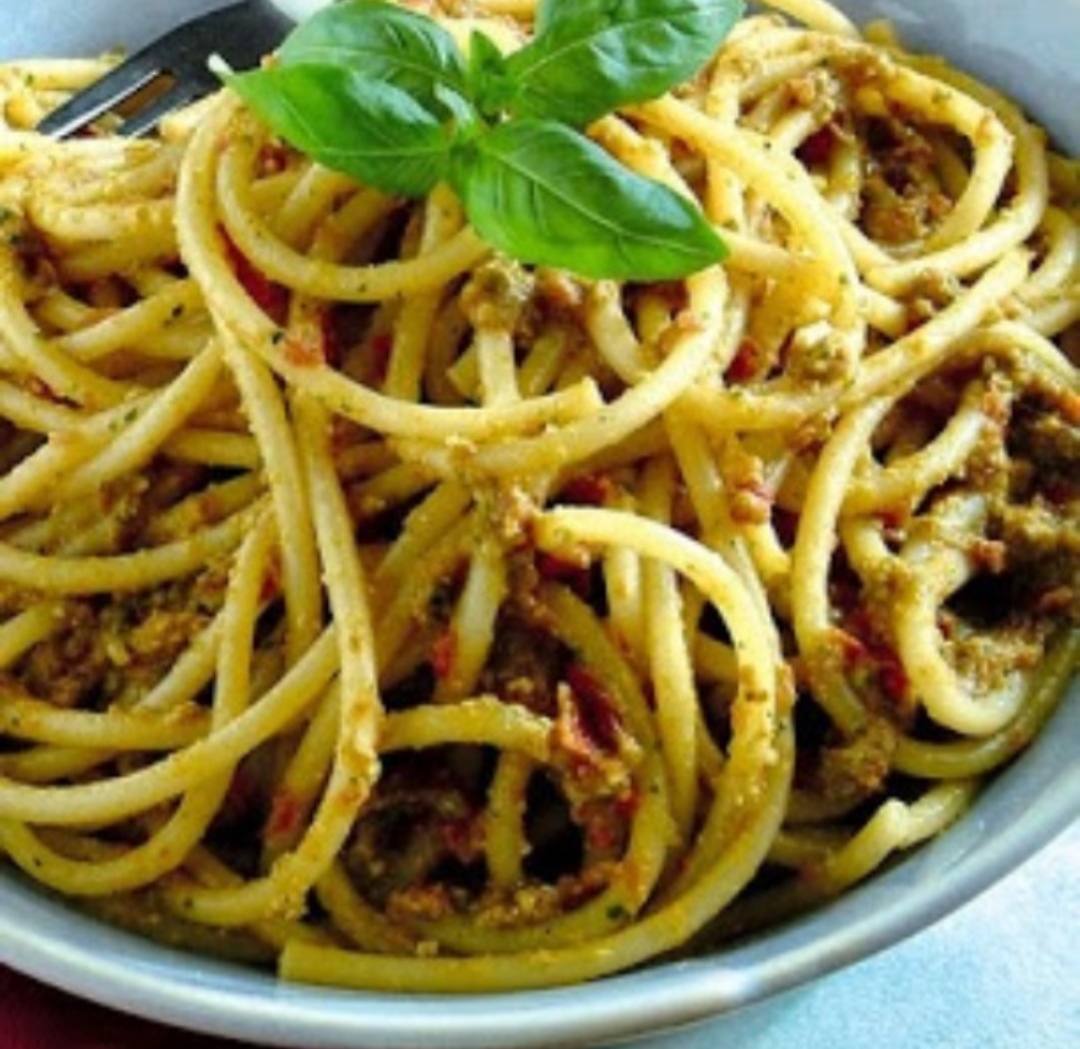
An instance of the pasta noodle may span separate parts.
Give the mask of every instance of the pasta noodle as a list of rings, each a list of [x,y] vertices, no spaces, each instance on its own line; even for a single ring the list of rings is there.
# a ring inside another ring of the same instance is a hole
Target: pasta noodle
[[[673,94],[600,119],[590,134],[626,164],[696,198],[728,241],[729,259],[679,282],[619,284],[524,266],[491,252],[444,186],[415,203],[392,198],[313,164],[278,141],[226,90],[169,119],[156,139],[132,142],[110,132],[54,143],[31,130],[42,114],[110,62],[17,62],[0,69],[5,122],[0,139],[0,856],[52,890],[156,937],[277,966],[285,978],[391,990],[491,991],[589,980],[680,951],[708,948],[826,901],[955,821],[984,782],[1038,733],[1075,670],[1080,643],[1080,172],[1011,101],[941,61],[909,53],[882,25],[861,31],[821,0],[785,0],[741,21],[705,72]],[[501,40],[527,37],[534,5],[476,2],[439,17],[494,25]]]

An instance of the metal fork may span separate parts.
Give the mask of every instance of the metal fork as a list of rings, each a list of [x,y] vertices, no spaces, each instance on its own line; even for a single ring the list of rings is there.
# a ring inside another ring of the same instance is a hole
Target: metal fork
[[[220,54],[231,67],[240,70],[252,67],[277,46],[299,18],[324,5],[328,0],[243,0],[190,19],[129,56],[114,69],[47,115],[38,125],[38,130],[55,138],[68,137],[127,102],[138,107],[125,115],[117,130],[124,135],[137,136],[151,132],[167,114],[215,90],[221,83],[208,66],[209,55]],[[144,93],[145,103],[137,106]]]

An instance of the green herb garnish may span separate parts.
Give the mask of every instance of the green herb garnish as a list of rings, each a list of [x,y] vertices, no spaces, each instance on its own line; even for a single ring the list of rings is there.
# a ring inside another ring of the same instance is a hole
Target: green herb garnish
[[[725,245],[695,203],[659,183],[632,172],[588,138],[582,129],[619,106],[652,99],[694,75],[712,56],[743,10],[741,0],[540,0],[533,39],[507,55],[486,35],[474,33],[465,56],[449,33],[430,18],[380,0],[347,0],[327,7],[301,25],[286,39],[274,63],[250,72],[224,74],[227,82],[278,135],[317,161],[389,193],[418,197],[445,181],[459,196],[471,225],[494,247],[521,262],[565,268],[591,278],[654,280],[681,277],[723,259]]]

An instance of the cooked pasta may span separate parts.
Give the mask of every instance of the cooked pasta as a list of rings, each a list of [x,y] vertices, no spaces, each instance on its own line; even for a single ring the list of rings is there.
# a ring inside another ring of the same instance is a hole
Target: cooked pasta
[[[498,256],[470,227],[448,189],[404,202],[318,166],[274,138],[228,89],[170,119],[154,140],[131,141],[109,131],[58,143],[31,130],[41,115],[111,62],[16,62],[0,70],[5,126],[0,136],[0,856],[46,887],[152,936],[277,967],[285,978],[391,990],[480,991],[581,982],[679,952],[709,948],[827,901],[961,816],[982,783],[1039,733],[1076,668],[1080,526],[1080,172],[1011,101],[939,60],[908,53],[883,25],[861,32],[821,0],[785,0],[741,21],[702,75],[670,95],[599,119],[589,134],[625,164],[697,199],[730,246],[728,260],[682,280],[651,284],[586,279]],[[439,17],[497,26],[499,40],[527,39],[534,5],[478,0]]]

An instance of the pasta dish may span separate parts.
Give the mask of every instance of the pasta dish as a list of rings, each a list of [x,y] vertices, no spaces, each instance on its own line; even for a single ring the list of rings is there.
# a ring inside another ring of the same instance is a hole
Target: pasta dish
[[[586,981],[680,952],[711,949],[825,903],[958,819],[982,785],[1038,733],[1074,673],[1080,644],[1080,171],[1012,101],[941,60],[908,52],[885,24],[859,30],[823,0],[778,0],[743,18],[700,74],[661,97],[622,107],[589,125],[589,137],[617,160],[696,202],[727,243],[728,258],[679,280],[616,281],[513,260],[481,238],[445,184],[414,200],[363,185],[286,145],[227,88],[171,117],[152,139],[126,139],[103,120],[91,135],[55,142],[32,130],[43,115],[115,60],[19,61],[0,72],[0,859],[51,890],[148,936],[279,970],[283,978],[389,990],[502,991]],[[477,25],[511,48],[534,32],[532,0],[416,4],[463,38]]]

